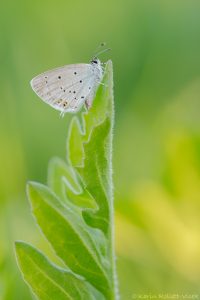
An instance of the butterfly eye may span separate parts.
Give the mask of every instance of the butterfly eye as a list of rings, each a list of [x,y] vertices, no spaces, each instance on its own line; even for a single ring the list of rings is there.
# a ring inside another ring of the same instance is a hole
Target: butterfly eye
[[[92,62],[96,64],[98,63],[97,60],[93,60]]]

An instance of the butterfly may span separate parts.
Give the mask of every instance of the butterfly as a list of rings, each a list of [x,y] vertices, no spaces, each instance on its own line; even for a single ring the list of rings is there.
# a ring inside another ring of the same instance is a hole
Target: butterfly
[[[80,110],[84,103],[85,103],[87,110],[91,107],[94,98],[98,87],[103,77],[103,67],[101,62],[96,56],[90,61],[89,65],[84,63],[67,65],[47,71],[35,77],[31,81],[31,86],[34,91],[43,101],[51,106],[55,109],[61,112],[61,116],[68,112],[76,113]],[[98,53],[99,54],[106,51],[111,49],[106,49]]]

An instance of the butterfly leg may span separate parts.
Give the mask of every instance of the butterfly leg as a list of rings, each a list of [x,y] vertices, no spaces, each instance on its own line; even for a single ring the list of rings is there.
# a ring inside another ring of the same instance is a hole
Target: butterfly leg
[[[65,114],[64,110],[60,112],[60,117],[63,118]]]
[[[91,108],[93,100],[94,100],[95,95],[96,94],[92,92],[85,101],[85,105],[87,110],[89,110]]]
[[[108,85],[104,83],[100,82],[97,83],[106,87],[108,87]]]
[[[85,103],[86,109],[89,110],[91,106],[91,102],[90,104],[89,100],[86,100]]]

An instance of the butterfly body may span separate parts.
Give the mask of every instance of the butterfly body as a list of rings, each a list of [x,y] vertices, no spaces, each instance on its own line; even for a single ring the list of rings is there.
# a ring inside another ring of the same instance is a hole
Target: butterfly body
[[[31,80],[31,84],[32,88],[35,92],[43,101],[61,112],[61,114],[65,114],[67,112],[78,112],[85,102],[87,108],[91,107],[97,89],[102,79],[103,75],[103,69],[100,60],[94,57],[89,64],[76,64],[68,65],[51,70],[43,73],[37,76]]]

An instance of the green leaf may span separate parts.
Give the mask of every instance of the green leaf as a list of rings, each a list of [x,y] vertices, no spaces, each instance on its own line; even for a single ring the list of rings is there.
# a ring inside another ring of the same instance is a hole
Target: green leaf
[[[48,175],[48,184],[51,189],[55,192],[59,199],[64,201],[69,200],[75,204],[81,207],[91,208],[95,208],[95,204],[94,200],[88,192],[83,188],[83,184],[73,168],[65,163],[64,161],[58,158],[52,158],[49,164]]]
[[[77,182],[76,174],[75,173],[72,167],[66,165],[64,161],[63,161],[59,158],[52,158],[49,164],[48,173],[48,184],[51,188],[59,197],[62,201],[64,194],[64,186],[66,181],[67,181],[69,186],[71,186],[71,190],[72,189],[77,192],[80,192],[80,188]]]
[[[77,118],[78,117],[74,117],[71,122],[70,128],[69,130],[70,134],[69,135],[69,139],[67,140],[68,160],[69,161],[70,161],[72,165],[77,166],[82,166],[83,164],[83,160],[84,152],[82,144],[82,136],[81,134],[82,130],[79,122]]]
[[[87,210],[83,211],[83,215],[86,221],[90,226],[94,227],[99,228],[107,235],[109,228],[109,197],[111,192],[110,190],[109,169],[107,168],[108,164],[107,158],[108,154],[107,142],[110,129],[110,123],[107,117],[106,120],[92,131],[91,137],[89,142],[84,144],[84,150],[85,154],[84,167],[79,169],[78,170],[82,178],[86,188],[96,201],[98,208],[97,210]]]
[[[98,293],[90,286],[89,286],[87,282],[69,271],[59,268],[53,264],[39,251],[30,245],[22,242],[16,242],[16,251],[18,263],[20,268],[24,275],[24,280],[30,285],[33,292],[35,294],[42,300],[48,300],[52,299],[67,300],[77,299],[84,300],[95,300],[94,293]],[[100,295],[96,294],[100,300]]]
[[[109,289],[109,279],[102,265],[103,262],[102,257],[95,245],[95,243],[92,238],[91,230],[87,230],[86,226],[78,213],[69,206],[63,204],[46,186],[36,183],[29,183],[28,188],[28,194],[32,207],[33,212],[41,229],[57,254],[72,271],[84,277],[85,278],[105,295]],[[95,235],[95,231],[93,235]]]

